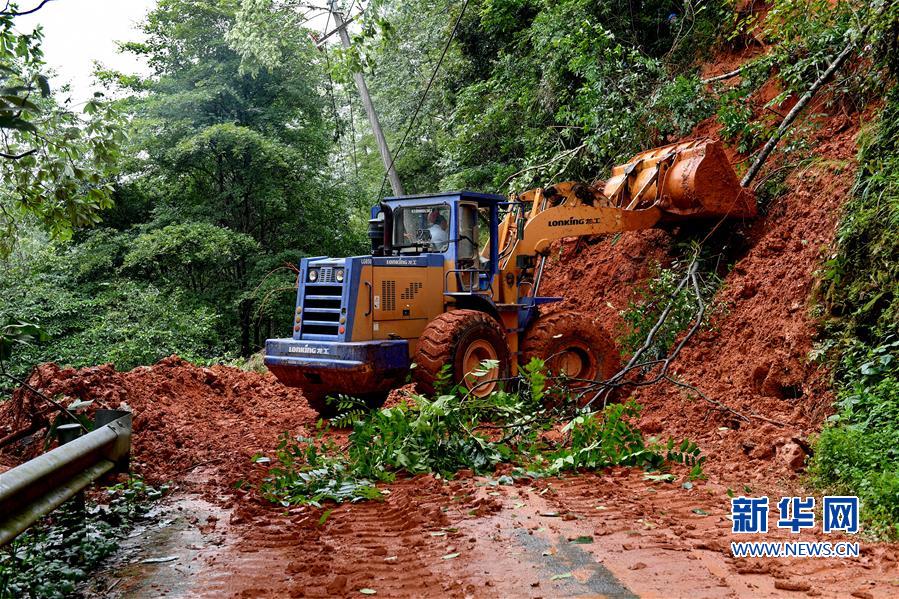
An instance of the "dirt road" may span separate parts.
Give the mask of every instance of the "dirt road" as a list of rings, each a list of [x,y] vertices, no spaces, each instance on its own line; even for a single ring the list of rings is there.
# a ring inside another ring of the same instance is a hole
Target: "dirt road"
[[[698,482],[689,490],[680,483],[647,482],[642,472],[616,469],[600,474],[587,474],[563,479],[519,480],[513,485],[499,485],[495,479],[468,478],[447,482],[424,476],[389,485],[386,501],[331,507],[324,511],[308,508],[279,509],[252,502],[230,510],[188,494],[177,494],[161,505],[155,524],[138,532],[95,588],[115,597],[300,597],[361,596],[373,590],[378,596],[529,597],[603,596],[608,597],[749,597],[816,596],[895,597],[899,589],[896,548],[863,541],[859,559],[734,560],[729,553],[730,530],[728,488],[717,482]],[[771,533],[764,540],[784,540],[790,535]],[[143,559],[170,558],[162,563],[142,564]],[[815,534],[802,534],[801,540],[816,540]]]

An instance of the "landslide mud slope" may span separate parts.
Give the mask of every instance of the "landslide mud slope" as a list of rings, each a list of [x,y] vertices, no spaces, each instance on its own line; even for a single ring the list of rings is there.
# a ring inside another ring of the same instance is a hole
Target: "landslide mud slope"
[[[39,365],[28,380],[29,384],[51,397],[59,396],[93,402],[87,409],[91,412],[99,408],[128,409],[134,411],[133,430],[132,469],[154,483],[181,480],[198,467],[211,466],[212,479],[202,488],[231,488],[254,454],[271,450],[277,443],[278,435],[285,431],[310,435],[318,415],[309,408],[299,390],[282,386],[272,376],[222,366],[199,368],[173,355],[151,367],[140,367],[128,372],[119,372],[110,364],[81,369],[61,368],[54,364]],[[48,406],[21,388],[8,403],[0,405],[0,436],[25,428],[33,418],[53,418]],[[39,444],[25,442],[15,445],[5,454],[7,458],[27,459],[43,448]]]
[[[785,181],[787,192],[770,203],[756,221],[722,223],[707,243],[712,244],[734,263],[715,299],[718,309],[708,328],[691,339],[670,370],[680,380],[696,387],[707,399],[703,399],[695,392],[669,385],[638,388],[631,394],[644,408],[641,425],[646,433],[692,438],[710,457],[709,468],[714,472],[739,474],[751,468],[757,477],[790,476],[802,465],[809,435],[818,431],[832,404],[826,373],[809,359],[817,328],[812,316],[815,273],[832,249],[837,222],[853,181],[857,135],[862,121],[869,115],[853,115],[822,118],[813,139],[812,162],[795,170]],[[598,315],[608,331],[621,331],[623,311],[657,267],[671,264],[674,245],[688,237],[677,229],[633,232],[588,244],[571,241],[562,244],[545,271],[543,293],[567,298],[555,309],[573,309]],[[699,127],[703,134],[714,133],[713,122]]]

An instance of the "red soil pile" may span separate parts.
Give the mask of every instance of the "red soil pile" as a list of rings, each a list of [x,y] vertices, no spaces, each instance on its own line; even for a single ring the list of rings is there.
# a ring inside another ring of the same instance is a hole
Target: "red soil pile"
[[[671,236],[663,230],[648,230],[625,233],[618,237],[597,238],[589,240],[567,240],[555,245],[546,266],[540,291],[541,295],[563,297],[563,301],[558,304],[550,304],[549,310],[569,309],[598,317],[610,334],[614,334],[624,324],[620,314],[627,308],[628,302],[635,299],[640,285],[644,284],[659,265],[668,265],[671,260]]]
[[[754,460],[771,458],[775,452],[786,467],[795,451],[793,443],[782,444],[783,438],[804,437],[818,429],[832,402],[826,382],[826,374],[808,359],[818,327],[811,316],[814,274],[830,251],[842,206],[853,182],[857,126],[846,117],[832,119],[819,136],[823,141],[814,151],[823,160],[792,174],[786,182],[790,192],[770,205],[766,218],[754,223],[748,234],[751,249],[735,265],[717,299],[726,306],[726,315],[716,323],[716,330],[703,333],[688,345],[674,367],[685,381],[700,387],[711,397],[746,415],[754,414],[779,421],[787,426],[777,426],[752,416],[752,426],[740,426],[720,410],[713,410],[702,400],[688,398],[687,393],[651,388],[637,395],[647,409],[646,418],[673,432],[692,435],[719,455],[712,455],[730,472],[745,472]],[[726,431],[711,423],[729,427]]]
[[[106,408],[119,409],[126,405],[134,412],[132,458],[132,470],[154,483],[179,480],[200,467],[221,490],[245,476],[254,453],[270,452],[276,445],[279,433],[309,434],[318,416],[308,406],[299,390],[282,386],[273,376],[221,366],[201,369],[173,355],[150,367],[140,367],[128,372],[117,372],[111,364],[81,369],[61,368],[54,364],[41,365],[31,376],[28,383],[52,398],[60,396],[94,402],[88,409]],[[33,395],[19,389],[11,400],[0,406],[0,437],[25,427],[30,414],[46,408]],[[26,440],[13,448],[20,452],[19,459],[26,459],[42,450],[40,443]]]

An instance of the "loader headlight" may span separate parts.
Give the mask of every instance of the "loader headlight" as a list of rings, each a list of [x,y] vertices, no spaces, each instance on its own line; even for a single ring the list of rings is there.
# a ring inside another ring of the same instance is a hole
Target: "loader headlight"
[[[317,281],[319,277],[319,273],[317,269],[310,269],[308,273],[308,281],[313,283]]]
[[[344,269],[340,268],[334,270],[335,280],[339,283],[345,282],[344,281],[345,274]]]

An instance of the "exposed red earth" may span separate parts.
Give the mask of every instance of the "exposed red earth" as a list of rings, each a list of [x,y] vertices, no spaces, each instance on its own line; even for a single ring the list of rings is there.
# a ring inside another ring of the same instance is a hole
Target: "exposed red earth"
[[[790,494],[799,487],[776,453],[751,457],[711,452],[710,478],[684,489],[682,471],[676,483],[651,482],[641,472],[622,469],[506,485],[462,473],[452,482],[424,475],[385,486],[386,500],[329,507],[322,523],[323,510],[306,507],[285,509],[263,501],[253,492],[232,489],[237,479],[259,480],[266,467],[251,463],[252,453],[271,451],[281,430],[307,435],[316,419],[296,392],[280,386],[272,377],[221,367],[204,370],[172,357],[155,366],[120,374],[108,366],[79,370],[43,366],[31,380],[43,389],[117,408],[125,400],[135,413],[134,468],[153,482],[173,481],[176,490],[161,509],[159,530],[149,526],[130,553],[98,579],[113,596],[175,596],[194,597],[359,596],[359,589],[374,589],[378,595],[407,597],[437,594],[458,597],[541,597],[583,595],[674,597],[756,597],[800,593],[809,596],[895,597],[897,548],[862,541],[862,558],[850,560],[734,560],[730,556],[729,488],[774,496]],[[740,431],[718,431],[717,417],[711,415],[707,425],[714,428],[699,444],[724,453]],[[767,422],[744,427],[767,441],[782,432],[769,430]],[[175,555],[176,562],[140,566],[142,558]],[[773,527],[766,540],[787,539]],[[742,464],[741,470],[718,467],[728,463]]]
[[[768,207],[766,216],[753,222],[729,224],[727,231],[736,261],[715,299],[721,305],[711,328],[692,339],[671,368],[678,378],[699,388],[705,395],[751,419],[750,424],[678,387],[660,385],[636,390],[632,396],[644,407],[642,427],[645,432],[694,438],[709,455],[709,471],[771,478],[769,466],[762,471],[754,466],[763,461],[783,476],[792,476],[804,457],[808,435],[819,429],[832,401],[826,382],[826,373],[808,360],[817,328],[811,316],[814,273],[830,250],[842,204],[853,181],[855,142],[862,114],[853,120],[843,115],[824,122],[815,153],[820,159],[790,175],[786,183],[790,191]],[[622,325],[620,314],[655,265],[668,265],[675,234],[657,230],[622,234],[619,239],[604,239],[593,245],[564,244],[546,272],[546,294],[566,296],[562,306],[599,314],[608,329],[615,330]]]

